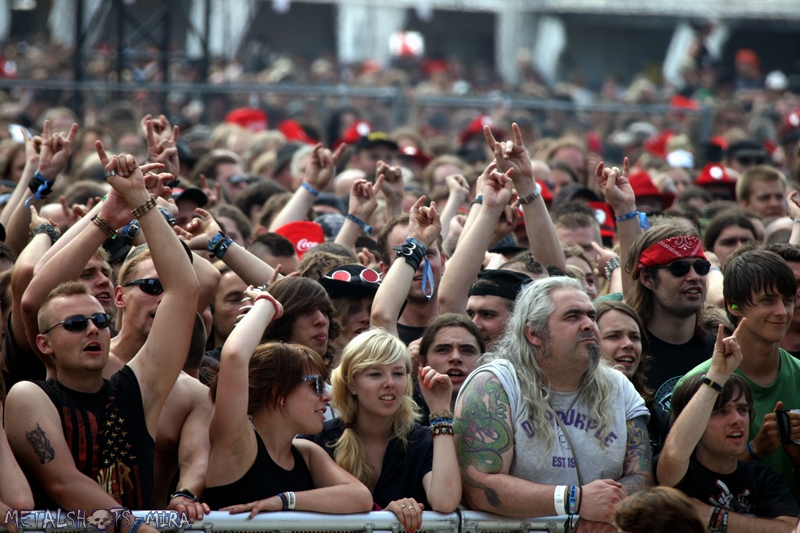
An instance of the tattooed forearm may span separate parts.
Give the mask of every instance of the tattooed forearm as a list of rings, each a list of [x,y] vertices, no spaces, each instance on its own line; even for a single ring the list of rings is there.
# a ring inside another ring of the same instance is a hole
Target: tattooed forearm
[[[49,441],[44,432],[37,422],[37,428],[32,431],[26,433],[26,438],[39,458],[41,464],[48,463],[54,459],[55,451],[51,446]]]
[[[479,472],[493,474],[502,472],[503,466],[502,454],[510,450],[512,446],[512,430],[507,421],[507,415],[509,408],[509,398],[495,377],[488,374],[478,378],[470,384],[468,393],[463,394],[460,412],[455,420],[456,443],[458,459],[464,483],[483,490],[488,503],[495,507],[501,507],[500,497],[495,490],[476,480],[470,475],[470,467]]]
[[[623,490],[629,495],[648,487],[654,484],[652,468],[652,455],[645,417],[641,416],[627,421],[627,448],[623,468],[623,477],[618,480],[623,486]]]

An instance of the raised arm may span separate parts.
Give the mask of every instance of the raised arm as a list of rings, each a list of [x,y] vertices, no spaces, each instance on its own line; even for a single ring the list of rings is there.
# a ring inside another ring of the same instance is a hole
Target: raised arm
[[[248,393],[249,381],[248,368],[250,359],[261,341],[262,333],[270,322],[282,314],[282,307],[265,291],[261,291],[250,286],[245,292],[248,297],[253,300],[252,307],[233,330],[225,342],[221,354],[217,377],[216,395],[209,425],[209,432],[211,449],[208,472],[209,478],[229,477],[229,470],[233,467],[243,467],[242,474],[249,466],[241,463],[241,457],[251,457],[244,448],[250,448],[254,457],[257,444],[248,417]],[[241,450],[237,455],[229,452],[234,449]]]
[[[132,155],[122,155],[111,158],[105,169],[108,175],[108,181],[115,191],[127,204],[133,216],[137,218],[148,243],[153,263],[164,291],[150,332],[143,346],[129,364],[139,382],[148,430],[154,437],[161,410],[184,364],[189,347],[194,320],[194,313],[186,312],[197,308],[198,283],[188,256],[177,237],[158,209],[146,186],[144,176]]]
[[[446,205],[441,214],[442,226],[442,237],[446,239],[451,219],[457,215],[460,208],[468,200],[470,191],[469,186],[463,175],[459,174],[446,176],[446,182],[449,192]]]
[[[423,484],[431,510],[444,513],[450,513],[455,511],[461,499],[461,482],[456,455],[454,436],[443,433],[433,436],[433,455],[432,470],[423,477]],[[452,396],[452,382],[447,374],[441,374],[427,366],[418,370],[420,390],[431,413],[450,413],[450,403]]]
[[[38,209],[52,190],[53,183],[66,166],[71,156],[72,145],[78,130],[78,124],[73,124],[68,134],[62,133],[51,135],[48,121],[46,121],[42,133],[37,170],[32,182],[28,180],[32,186],[36,188],[36,192],[29,198],[29,202],[20,202],[14,209],[8,224],[6,242],[18,255],[27,243],[30,216],[29,205],[35,205]],[[35,145],[26,145],[26,153],[29,160],[36,157],[30,152],[35,150]]]
[[[659,459],[656,473],[659,484],[672,487],[677,485],[684,477],[688,469],[690,459],[707,427],[719,393],[710,386],[701,385],[675,421],[668,435]],[[742,318],[733,336],[725,338],[722,325],[719,326],[710,368],[706,373],[707,377],[716,383],[723,385],[741,362],[743,356],[736,337],[741,334],[746,318]]]
[[[8,227],[10,219],[17,205],[21,204],[27,195],[28,185],[38,167],[42,142],[42,138],[38,135],[31,138],[25,128],[24,130],[26,162],[21,176],[15,187],[9,200],[0,215],[0,222],[4,227]]]
[[[216,256],[222,255],[221,260],[244,281],[249,285],[258,286],[265,285],[275,272],[273,268],[244,248],[231,241],[223,252]],[[221,234],[221,229],[209,212],[199,208],[195,211],[201,216],[192,220],[186,228],[192,236],[189,242],[190,248],[200,253],[208,254],[209,242]],[[220,237],[220,242],[224,241],[224,237]]]
[[[442,279],[439,294],[440,309],[442,313],[450,313],[465,314],[471,285],[480,271],[486,252],[494,240],[495,230],[499,219],[505,216],[504,210],[512,196],[511,181],[509,175],[493,171],[486,178],[481,192],[483,199],[479,212],[463,241],[460,243],[448,264]]]
[[[381,189],[385,199],[386,220],[403,213],[404,181],[401,168],[397,166],[391,166],[383,161],[379,161],[376,170],[376,175],[385,175],[385,180]]]
[[[488,143],[494,153],[498,169],[504,173],[512,169],[510,176],[520,200],[525,221],[526,233],[529,239],[532,254],[542,265],[553,265],[563,270],[566,269],[566,260],[544,200],[537,191],[539,187],[534,178],[532,163],[523,142],[518,125],[515,122],[512,126],[514,141],[497,142],[488,126],[484,126],[484,134]]]
[[[635,240],[643,231],[640,222],[639,215],[631,215],[637,212],[636,207],[635,195],[629,181],[629,172],[630,166],[628,158],[625,157],[622,172],[617,167],[605,168],[602,160],[598,165],[595,174],[599,189],[605,196],[606,200],[613,208],[617,217],[627,217],[617,221],[617,232],[619,240],[620,250],[619,256],[622,262],[622,267],[624,271],[628,251]],[[629,272],[622,271],[621,274],[623,295],[630,294],[633,281]]]
[[[396,258],[381,284],[374,298],[370,321],[371,327],[380,327],[397,337],[397,321],[415,275],[418,271],[424,276],[425,263],[426,259],[418,250],[416,243],[420,243],[427,249],[436,241],[441,229],[440,221],[433,202],[430,207],[424,207],[425,196],[421,196],[411,209],[408,228],[409,239],[414,239],[414,249],[406,259]],[[419,268],[414,268],[408,261],[414,262],[419,261]],[[433,290],[429,285],[428,290]]]
[[[348,214],[334,242],[355,250],[356,240],[364,231],[368,236],[371,232],[370,222],[373,214],[379,205],[376,195],[381,189],[385,177],[382,173],[377,179],[374,185],[363,179],[355,180],[351,188]]]
[[[342,144],[332,153],[320,143],[315,146],[302,183],[295,192],[287,204],[275,217],[270,225],[269,231],[273,231],[290,222],[305,219],[306,215],[313,204],[318,193],[326,188],[332,179],[336,164],[344,151],[346,144]]]

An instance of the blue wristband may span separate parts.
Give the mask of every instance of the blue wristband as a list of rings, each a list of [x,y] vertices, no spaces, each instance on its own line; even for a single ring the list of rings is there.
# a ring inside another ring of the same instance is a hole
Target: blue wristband
[[[128,533],[135,533],[136,531],[145,521],[143,518],[135,518],[133,524],[129,530]]]
[[[347,219],[350,220],[356,224],[361,227],[366,235],[371,235],[372,230],[372,226],[367,224],[354,215],[348,213],[346,216]]]
[[[315,197],[319,196],[319,191],[315,190],[315,189],[305,182],[303,182],[305,181],[301,182],[301,186],[306,189],[306,190]]]
[[[615,221],[618,222],[626,221],[636,217],[640,218],[639,219],[639,224],[642,229],[649,229],[650,227],[649,222],[645,213],[637,211],[635,211],[619,216],[615,216]]]

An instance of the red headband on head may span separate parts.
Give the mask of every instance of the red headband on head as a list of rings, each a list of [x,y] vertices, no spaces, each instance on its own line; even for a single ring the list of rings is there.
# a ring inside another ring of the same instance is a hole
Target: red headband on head
[[[707,259],[702,249],[702,244],[699,238],[692,236],[678,236],[665,239],[654,244],[645,249],[640,256],[638,264],[633,277],[637,277],[640,271],[645,268],[665,265],[677,259],[692,258]]]

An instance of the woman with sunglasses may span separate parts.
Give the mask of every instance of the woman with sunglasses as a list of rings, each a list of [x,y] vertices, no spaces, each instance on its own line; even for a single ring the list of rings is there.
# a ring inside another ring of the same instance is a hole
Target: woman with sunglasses
[[[341,333],[332,343],[336,353],[333,364],[334,369],[338,364],[343,350],[348,343],[359,334],[369,329],[372,305],[375,295],[380,284],[380,274],[376,271],[354,263],[330,269],[319,281],[330,296],[335,318],[341,329]]]
[[[332,374],[333,403],[342,417],[325,422],[323,432],[306,437],[325,447],[337,463],[370,488],[374,502],[378,507],[394,512],[409,533],[420,528],[423,508],[448,513],[454,511],[461,499],[461,482],[455,451],[450,404],[452,385],[449,377],[428,367],[417,369],[424,398],[433,413],[430,427],[422,427],[415,420],[418,411],[412,397],[412,363],[405,345],[396,337],[380,329],[372,329],[355,337],[345,348],[340,366]]]
[[[204,498],[212,509],[228,510],[232,513],[249,512],[251,518],[261,511],[301,510],[329,513],[352,513],[368,511],[372,505],[368,490],[352,476],[333,461],[322,448],[308,441],[294,439],[296,434],[320,432],[329,396],[323,385],[328,372],[319,354],[306,347],[290,343],[260,343],[261,333],[275,319],[280,319],[284,308],[271,294],[250,287],[245,291],[253,306],[225,342],[217,372],[211,383],[211,394],[214,405],[209,428],[211,446]]]

